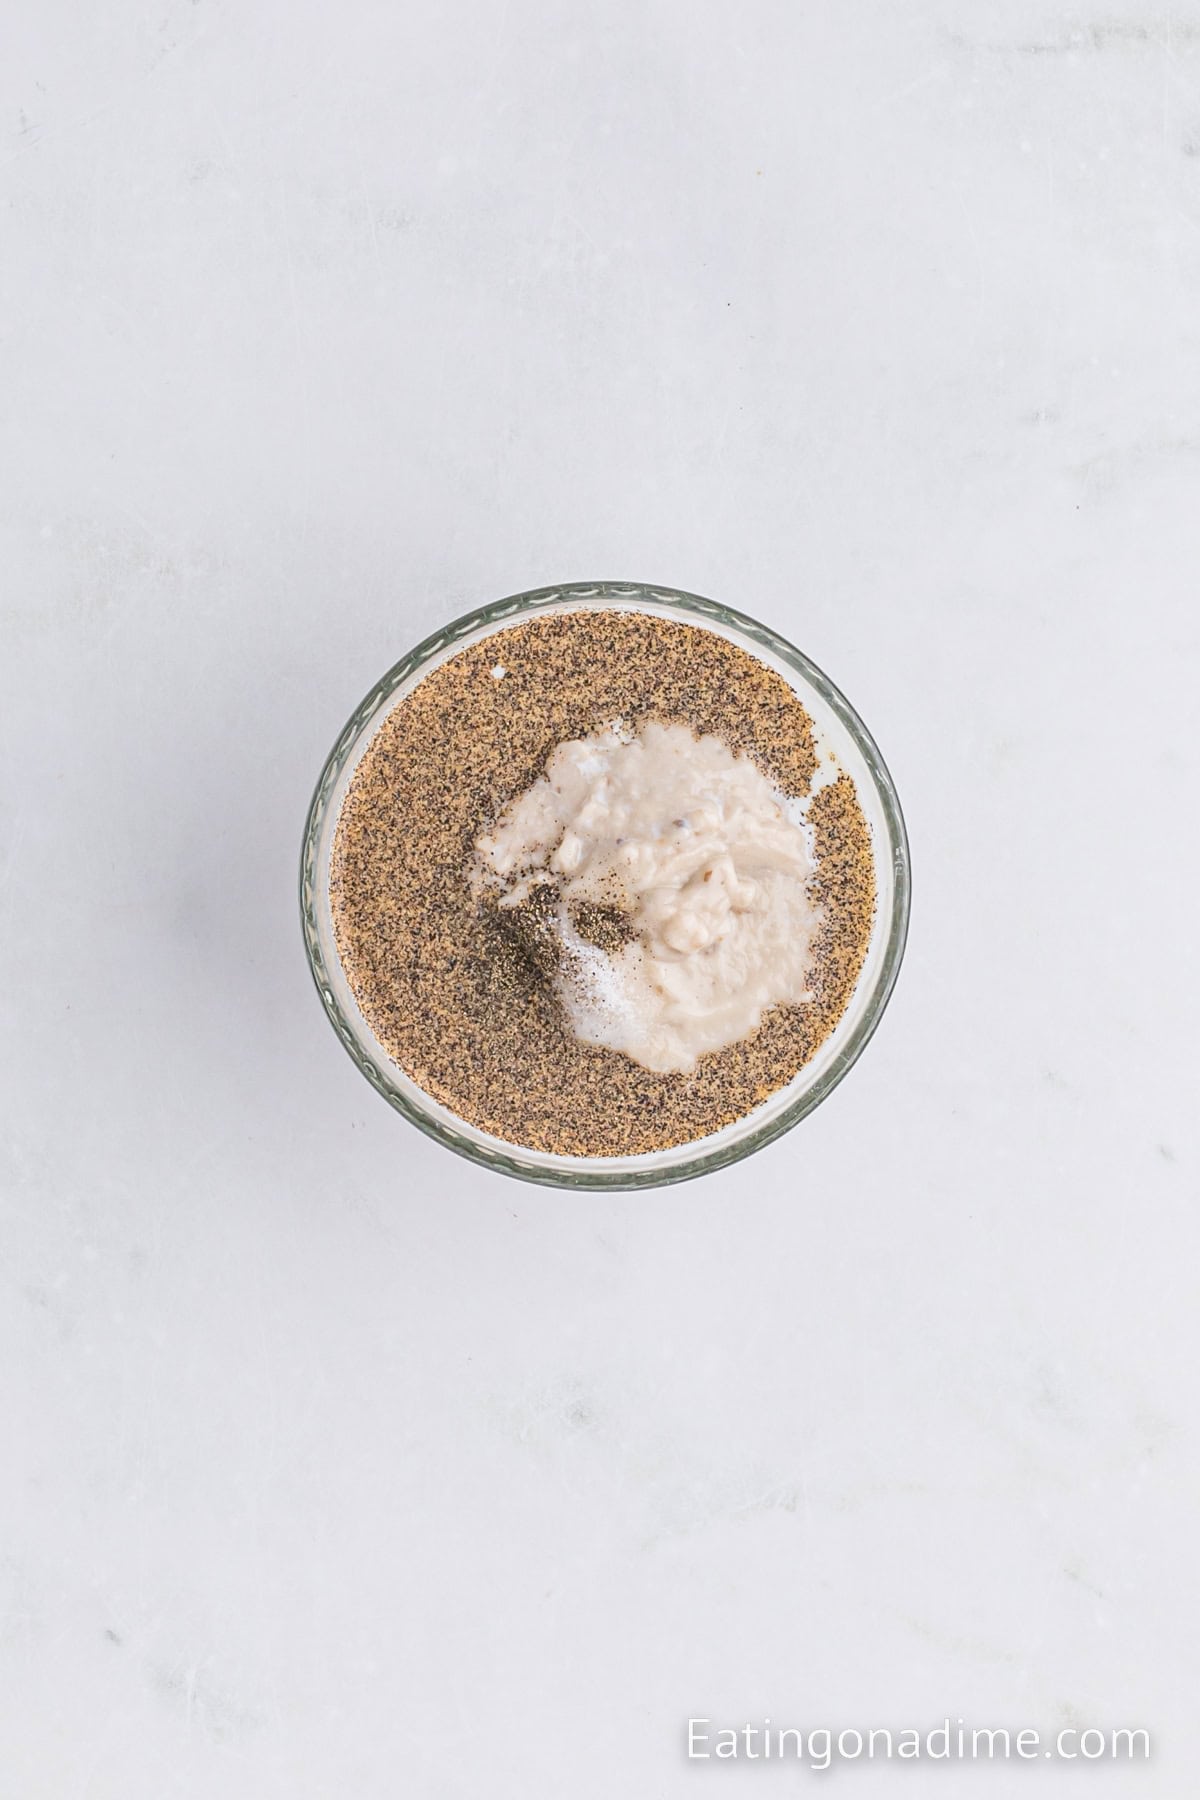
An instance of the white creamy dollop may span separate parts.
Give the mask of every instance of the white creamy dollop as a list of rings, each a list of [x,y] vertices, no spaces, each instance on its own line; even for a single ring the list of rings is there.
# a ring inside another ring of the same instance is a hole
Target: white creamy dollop
[[[515,908],[544,886],[554,893],[552,917],[562,948],[557,978],[560,994],[578,1038],[623,1052],[652,1071],[689,1071],[700,1056],[748,1036],[770,1007],[807,1000],[813,935],[820,918],[809,891],[814,864],[802,803],[786,799],[748,758],[734,754],[718,736],[696,737],[685,725],[650,722],[635,736],[613,729],[557,745],[541,775],[473,846],[476,893],[498,892],[500,908]],[[581,904],[618,907],[627,922],[630,940],[609,951],[581,937],[573,921]]]

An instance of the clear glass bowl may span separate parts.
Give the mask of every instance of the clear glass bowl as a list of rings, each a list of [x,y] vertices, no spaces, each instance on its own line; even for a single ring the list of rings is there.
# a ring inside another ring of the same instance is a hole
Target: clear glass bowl
[[[548,588],[513,596],[472,612],[428,638],[397,663],[368,693],[340,734],[320,776],[306,824],[301,865],[301,903],[304,938],[313,977],[331,1023],[358,1068],[387,1101],[428,1136],[484,1167],[535,1183],[573,1189],[622,1190],[653,1187],[696,1177],[739,1160],[790,1130],[828,1095],[856,1061],[878,1024],[896,980],[906,938],[910,899],[909,851],[903,817],[891,777],[869,733],[845,698],[810,660],[774,632],[738,611],[690,594],[638,584],[598,582]],[[718,633],[764,662],[788,681],[846,773],[853,779],[874,840],[877,911],[864,967],[842,1018],[808,1064],[760,1107],[719,1131],[681,1146],[638,1155],[589,1158],[550,1154],[522,1148],[475,1128],[428,1095],[386,1054],[361,1014],[339,962],[329,902],[330,856],[341,803],[354,769],[386,714],[432,669],[469,644],[536,613],[615,608],[679,619]]]

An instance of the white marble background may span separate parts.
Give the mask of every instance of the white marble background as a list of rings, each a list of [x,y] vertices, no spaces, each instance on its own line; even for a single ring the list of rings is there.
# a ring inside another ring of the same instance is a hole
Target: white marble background
[[[838,1792],[1189,1797],[1196,1792],[1196,727],[1200,464],[1200,5],[978,0],[550,4],[49,0],[9,9],[0,77],[4,1056],[0,1248],[0,1791],[7,1800],[585,1800],[783,1793],[817,1780],[774,1765],[686,1763],[687,1716],[811,1725],[1146,1725],[1157,1737],[1152,1766],[843,1767]],[[301,953],[294,889],[300,826],[318,766],[349,709],[387,664],[446,617],[523,586],[601,575],[667,581],[742,605],[800,642],[859,705],[895,770],[915,843],[915,923],[899,992],[865,1061],[816,1117],[750,1163],[696,1185],[639,1197],[572,1199],[490,1178],[424,1142],[363,1084],[320,1015]]]

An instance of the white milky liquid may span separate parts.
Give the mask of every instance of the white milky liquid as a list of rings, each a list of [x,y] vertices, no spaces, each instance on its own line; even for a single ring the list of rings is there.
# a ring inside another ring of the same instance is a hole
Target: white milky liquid
[[[809,893],[814,864],[802,803],[786,799],[746,757],[734,755],[717,736],[696,737],[685,725],[650,722],[635,737],[614,729],[557,746],[543,774],[474,845],[473,881],[478,893],[491,889],[503,909],[519,906],[538,887],[550,887],[554,897],[552,917],[563,949],[556,981],[577,1037],[621,1051],[652,1071],[689,1071],[699,1056],[747,1037],[769,1008],[808,1000],[813,935],[821,917]],[[629,922],[631,940],[610,954],[579,936],[570,915],[582,903],[619,906]]]

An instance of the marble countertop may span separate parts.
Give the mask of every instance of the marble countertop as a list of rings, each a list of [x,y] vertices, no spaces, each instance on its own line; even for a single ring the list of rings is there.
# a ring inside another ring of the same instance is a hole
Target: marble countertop
[[[0,1792],[17,1800],[595,1800],[783,1792],[818,1777],[762,1761],[687,1759],[686,1720],[816,1727],[1148,1728],[1149,1767],[1063,1760],[918,1774],[866,1759],[836,1771],[847,1791],[1189,1797],[1196,1779],[1196,835],[1200,426],[1200,5],[681,4],[384,6],[117,0],[22,9],[0,73],[0,285],[4,1034],[0,1202]],[[750,610],[802,646],[852,697],[893,767],[913,839],[915,898],[909,953],[892,1007],[858,1069],[810,1121],[747,1163],[693,1185],[634,1197],[567,1197],[490,1177],[423,1140],[369,1091],[323,1020],[302,957],[294,885],[310,787],[345,715],[387,665],[444,619],[519,588],[600,576],[672,583]]]

